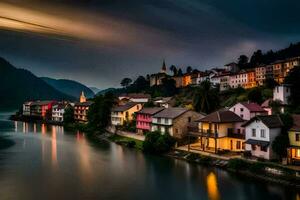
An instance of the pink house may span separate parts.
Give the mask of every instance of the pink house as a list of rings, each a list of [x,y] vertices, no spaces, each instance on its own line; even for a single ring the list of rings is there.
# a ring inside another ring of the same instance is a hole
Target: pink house
[[[139,134],[143,134],[146,132],[151,130],[151,128],[152,116],[161,111],[165,109],[160,107],[159,107],[156,107],[152,108],[144,108],[138,112],[136,112],[136,123],[137,133]]]
[[[230,108],[229,110],[233,112],[239,116],[243,119],[245,120],[249,120],[254,117],[258,115],[268,115],[268,112],[259,105],[257,103],[247,102],[239,102]]]

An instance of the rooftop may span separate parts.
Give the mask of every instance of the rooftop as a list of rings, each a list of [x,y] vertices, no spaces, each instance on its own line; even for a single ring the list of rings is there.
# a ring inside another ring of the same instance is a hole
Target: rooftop
[[[221,110],[216,111],[197,121],[200,122],[205,122],[222,123],[228,123],[239,122],[243,122],[244,120],[233,112],[225,109],[221,109]]]
[[[291,129],[291,130],[296,131],[300,131],[300,115],[298,115],[294,114],[293,116],[292,114],[293,121],[293,125]]]
[[[188,111],[189,111],[189,110],[185,108],[181,108],[177,107],[175,108],[169,108],[165,109],[160,112],[159,112],[152,117],[157,118],[165,118],[174,119],[178,117]]]
[[[140,103],[130,102],[124,105],[118,106],[117,106],[112,109],[112,111],[117,112],[122,112],[127,110],[133,107],[138,104]]]
[[[87,102],[80,102],[82,103],[79,102],[75,103],[75,106],[90,106],[94,103],[90,101],[85,101]]]
[[[55,101],[50,101],[46,100],[48,101],[36,101],[31,103],[31,105],[36,106],[49,104],[54,102]]]
[[[239,102],[244,106],[251,112],[268,112],[261,107],[261,106],[256,103],[250,102]]]
[[[283,126],[283,124],[279,116],[277,115],[259,115],[254,117],[244,124],[241,126],[245,127],[255,121],[258,120],[262,122],[264,124],[269,128],[279,128]]]
[[[144,108],[141,110],[136,113],[145,114],[153,115],[165,109],[161,107],[154,107],[152,108]]]

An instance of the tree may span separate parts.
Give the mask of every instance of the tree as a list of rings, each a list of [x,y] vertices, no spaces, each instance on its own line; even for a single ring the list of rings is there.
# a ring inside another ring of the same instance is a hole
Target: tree
[[[126,88],[132,83],[132,79],[128,78],[124,78],[121,82],[122,83],[120,83],[122,87]]]
[[[279,114],[281,113],[282,101],[277,99],[275,100],[270,102],[270,106],[272,110],[272,113],[275,114]]]
[[[178,71],[175,65],[171,65],[170,67],[170,71],[174,72],[173,73],[173,76],[176,76],[178,72]]]
[[[183,76],[183,73],[181,68],[179,68],[177,74],[179,76]]]
[[[174,96],[177,92],[176,83],[174,79],[166,78],[165,77],[162,81],[161,89],[162,91],[162,95],[165,96]]]
[[[260,104],[263,102],[262,92],[260,88],[254,88],[250,90],[248,94],[248,100],[251,100],[249,101],[254,102]]]
[[[171,149],[175,144],[176,140],[167,133],[162,134],[158,131],[154,131],[156,132],[150,132],[146,134],[145,140],[143,143],[143,148],[144,152],[150,153],[157,154],[165,153],[171,150]]]
[[[240,55],[240,57],[238,59],[238,65],[240,69],[244,69],[247,68],[249,58],[245,55]]]
[[[193,106],[196,111],[200,112],[209,113],[215,110],[219,107],[220,103],[219,98],[219,94],[217,89],[212,87],[211,83],[208,81],[203,81],[200,86],[195,93],[193,99]]]
[[[139,76],[133,83],[130,87],[130,91],[134,92],[138,92],[136,93],[141,92],[147,90],[149,87],[149,81],[146,80],[145,77],[141,76]]]
[[[254,52],[250,59],[250,63],[251,67],[256,67],[258,65],[263,63],[263,55],[261,50],[258,50]]]
[[[273,90],[278,84],[274,79],[275,78],[267,78],[265,81],[264,85],[265,87]]]
[[[280,158],[281,159],[287,156],[287,148],[289,147],[289,143],[288,130],[292,127],[293,123],[293,119],[291,115],[287,114],[281,114],[280,116],[282,123],[283,121],[283,126],[281,132],[281,134],[276,137],[272,144],[272,149]]]
[[[74,119],[74,108],[72,106],[68,106],[65,110],[64,115],[63,113],[64,124],[71,124],[75,122]]]
[[[88,120],[88,127],[95,131],[103,131],[103,129],[109,125],[110,121],[110,119],[111,109],[115,102],[114,95],[109,92],[104,95],[100,95],[95,97],[94,99],[94,103],[90,106],[87,116]]]
[[[285,84],[287,84],[290,86],[291,90],[291,94],[289,100],[289,102],[293,108],[297,108],[300,104],[300,66],[297,66],[292,69],[285,79]]]
[[[193,67],[189,66],[186,68],[186,73],[191,73],[193,69],[191,68]]]

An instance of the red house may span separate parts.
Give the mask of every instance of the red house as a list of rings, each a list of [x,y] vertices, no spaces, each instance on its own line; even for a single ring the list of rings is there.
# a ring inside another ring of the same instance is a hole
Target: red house
[[[37,102],[32,102],[30,106],[30,115],[32,116],[39,117],[43,119],[45,119],[49,117],[51,118],[52,106],[57,102],[55,101],[35,101]],[[47,115],[48,113],[48,117]]]
[[[159,107],[156,107],[152,108],[144,108],[138,112],[136,112],[136,123],[137,133],[139,134],[143,134],[146,132],[150,131],[151,129],[152,116],[161,111],[165,109],[160,107]]]

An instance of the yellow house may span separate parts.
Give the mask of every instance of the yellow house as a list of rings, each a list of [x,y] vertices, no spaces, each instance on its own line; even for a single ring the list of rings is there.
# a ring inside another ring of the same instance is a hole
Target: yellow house
[[[289,164],[293,164],[300,165],[300,115],[293,115],[293,120],[294,124],[292,128],[289,131],[289,138],[290,146],[287,151],[288,151],[288,162]]]
[[[221,151],[227,151],[240,152],[244,150],[244,145],[245,139],[244,130],[241,126],[243,123],[245,121],[233,112],[228,110],[223,109],[212,113],[203,118],[197,121],[199,122],[198,126],[198,130],[190,131],[189,134],[198,138],[197,143],[190,145],[190,148],[194,150],[198,150],[212,152],[217,153]]]
[[[117,106],[112,109],[111,114],[111,124],[116,126],[117,125],[123,125],[125,121],[129,121],[133,120],[134,114],[136,112],[140,111],[142,108],[142,104],[138,103],[130,102],[126,104],[121,106]]]

